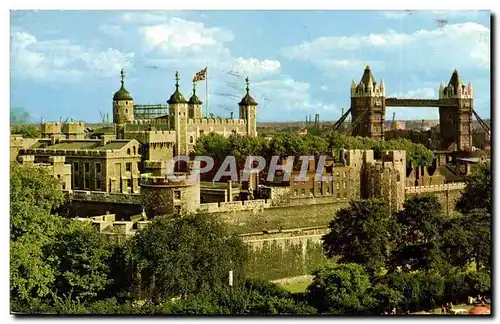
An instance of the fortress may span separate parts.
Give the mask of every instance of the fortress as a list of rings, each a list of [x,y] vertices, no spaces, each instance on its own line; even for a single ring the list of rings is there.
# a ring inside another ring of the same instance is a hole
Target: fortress
[[[203,105],[197,96],[195,84],[190,98],[186,101],[179,88],[179,73],[175,75],[175,89],[168,101],[168,113],[154,118],[136,118],[134,101],[124,84],[124,74],[122,70],[120,89],[112,96],[113,127],[89,132],[83,122],[46,122],[42,124],[42,139],[24,139],[18,136],[11,136],[11,161],[46,168],[55,177],[61,180],[61,189],[67,193],[70,203],[61,213],[91,221],[101,232],[124,236],[131,235],[148,224],[152,218],[164,215],[194,213],[214,214],[224,219],[232,231],[240,235],[255,252],[254,271],[271,279],[278,279],[282,272],[262,268],[262,262],[256,261],[266,253],[297,253],[294,258],[299,260],[294,275],[305,274],[308,268],[323,262],[320,239],[336,211],[347,206],[350,200],[377,197],[387,201],[392,211],[400,210],[406,197],[423,193],[437,193],[446,214],[452,214],[454,203],[464,186],[462,177],[470,172],[470,165],[458,163],[471,142],[469,129],[472,111],[472,86],[463,86],[455,70],[448,86],[441,86],[439,99],[434,103],[440,107],[444,146],[455,149],[435,153],[436,157],[431,167],[417,167],[407,162],[405,151],[386,151],[376,158],[372,150],[341,150],[338,157],[330,158],[320,171],[330,179],[326,181],[314,181],[318,162],[312,161],[308,171],[309,181],[295,181],[293,171],[290,180],[276,185],[269,183],[265,188],[233,182],[214,183],[186,180],[173,181],[165,174],[166,163],[175,156],[192,154],[197,141],[203,134],[214,132],[227,136],[238,134],[255,137],[257,104],[250,94],[248,77],[246,81],[246,93],[238,104],[239,119],[203,118]],[[342,116],[341,123],[349,113],[353,118],[352,132],[356,135],[383,138],[383,124],[386,105],[398,105],[402,99],[386,98],[384,82],[377,84],[367,66],[360,82],[351,85],[351,109]],[[175,172],[188,175],[199,168],[199,164],[191,163]],[[258,200],[243,194],[245,190],[255,192]],[[451,134],[447,131],[451,126],[456,132]]]

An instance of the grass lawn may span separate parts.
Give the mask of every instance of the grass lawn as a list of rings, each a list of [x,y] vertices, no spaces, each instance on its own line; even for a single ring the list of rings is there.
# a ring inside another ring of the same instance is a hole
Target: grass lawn
[[[305,292],[308,286],[310,285],[311,281],[305,281],[301,282],[297,282],[295,283],[285,284],[281,285],[284,289],[292,293],[303,292]]]

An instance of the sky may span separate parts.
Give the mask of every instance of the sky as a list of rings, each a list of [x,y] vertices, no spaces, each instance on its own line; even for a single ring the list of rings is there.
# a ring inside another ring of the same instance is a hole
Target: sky
[[[238,102],[245,94],[245,77],[250,77],[250,93],[258,103],[257,121],[302,121],[308,115],[320,114],[320,120],[336,120],[350,105],[350,87],[353,79],[358,83],[367,64],[377,81],[384,80],[387,97],[412,98],[438,98],[439,83],[448,83],[454,69],[458,70],[463,81],[470,82],[474,90],[474,108],[482,118],[490,118],[490,11],[11,11],[11,79],[11,109],[20,107],[28,111],[33,121],[69,119],[98,123],[102,112],[112,114],[112,96],[120,85],[120,69],[125,69],[125,87],[132,95],[136,104],[165,103],[175,89],[175,71],[180,73],[180,90],[187,99],[191,96],[193,74],[208,66],[208,83],[200,82],[196,93],[206,107],[206,88],[208,84],[208,111],[222,117],[229,117],[231,112],[238,116]],[[386,118],[390,119],[394,111],[397,119],[439,119],[438,108],[387,108]]]

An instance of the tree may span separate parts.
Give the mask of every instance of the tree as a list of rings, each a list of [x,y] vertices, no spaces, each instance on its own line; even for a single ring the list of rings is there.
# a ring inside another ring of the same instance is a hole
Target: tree
[[[368,274],[362,266],[357,264],[338,264],[330,267],[318,270],[313,273],[314,277],[313,281],[308,288],[311,300],[311,305],[317,308],[320,313],[345,314],[359,314],[368,312],[372,305],[373,301],[368,291],[371,287],[370,278]]]
[[[373,304],[371,307],[371,312],[374,314],[381,314],[385,312],[390,312],[394,308],[398,309],[402,303],[404,297],[401,292],[393,289],[385,284],[377,283],[368,291],[373,300]]]
[[[456,204],[456,209],[462,213],[465,214],[475,209],[486,209],[491,215],[492,211],[492,194],[491,165],[488,163],[481,163],[476,166],[471,175],[466,178],[466,187]]]
[[[11,241],[10,248],[10,286],[11,298],[17,307],[33,303],[35,299],[46,296],[50,294],[55,276],[53,269],[47,261],[44,252],[45,246],[51,243],[62,225],[61,219],[50,212],[62,203],[64,198],[56,180],[43,169],[13,163],[10,170],[10,237]]]
[[[397,248],[392,252],[390,270],[394,271],[397,267],[402,266],[405,271],[420,269],[426,270],[431,269],[440,269],[443,265],[443,261],[440,250],[439,239],[444,220],[442,211],[442,207],[435,195],[419,195],[410,197],[406,200],[403,206],[403,210],[399,212],[397,220]]]
[[[17,134],[21,135],[25,138],[39,138],[41,135],[41,131],[39,127],[36,125],[31,124],[27,125],[17,125],[11,126],[11,134]]]
[[[112,282],[111,273],[109,265],[112,254],[111,246],[103,235],[98,232],[87,222],[76,220],[64,220],[64,225],[47,248],[45,253],[55,273],[54,292],[58,295],[64,296],[73,301],[79,301],[83,302],[91,300],[95,300],[99,293],[104,292]]]
[[[227,281],[228,271],[233,268],[236,277],[242,275],[244,261],[246,257],[246,249],[242,242],[237,236],[229,234],[224,224],[218,219],[209,215],[196,214],[183,217],[170,218],[165,216],[155,218],[147,228],[137,233],[127,245],[129,265],[133,267],[137,275],[133,280],[134,287],[142,291],[146,298],[155,301],[159,301],[175,297],[185,297],[190,294],[220,289]]]
[[[441,240],[442,244],[441,248],[448,261],[454,266],[464,268],[469,264],[474,261],[478,272],[481,268],[491,271],[491,215],[485,209],[476,209],[465,215],[462,215],[449,220],[444,227]]]
[[[348,263],[352,262],[361,264],[367,267],[374,274],[378,273],[387,261],[390,254],[392,243],[392,232],[394,228],[394,220],[389,211],[387,204],[381,200],[373,199],[368,200],[351,202],[350,206],[337,212],[336,216],[332,220],[329,225],[330,232],[323,236],[323,246],[327,257],[340,256],[339,263]]]

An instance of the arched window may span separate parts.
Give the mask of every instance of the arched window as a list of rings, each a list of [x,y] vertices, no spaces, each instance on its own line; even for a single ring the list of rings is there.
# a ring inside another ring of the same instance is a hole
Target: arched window
[[[57,178],[60,179],[61,177],[60,173],[59,175],[58,173]]]
[[[192,136],[190,136],[190,143],[193,144],[194,142],[194,137]]]
[[[125,113],[128,113],[128,109],[125,109]]]
[[[130,155],[131,153],[131,151],[129,147],[127,150],[127,154]]]
[[[136,148],[134,145],[133,150],[133,154],[136,155]]]

